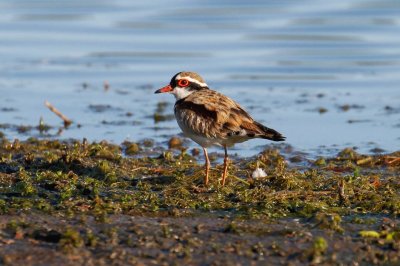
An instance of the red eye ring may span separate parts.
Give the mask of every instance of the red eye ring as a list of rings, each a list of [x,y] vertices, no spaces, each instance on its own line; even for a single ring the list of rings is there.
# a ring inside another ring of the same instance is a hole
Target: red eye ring
[[[181,87],[186,87],[191,83],[189,81],[184,79],[179,79],[181,80],[178,80],[177,84]]]

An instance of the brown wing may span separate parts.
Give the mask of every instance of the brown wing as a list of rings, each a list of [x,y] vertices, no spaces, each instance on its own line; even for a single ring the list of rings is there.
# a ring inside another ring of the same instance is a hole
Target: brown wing
[[[280,133],[265,127],[252,119],[250,115],[237,103],[228,97],[212,90],[207,90],[196,91],[184,99],[177,101],[175,108],[175,113],[178,119],[189,129],[195,134],[203,135],[209,138],[219,138],[242,137],[250,138],[259,137],[277,140],[276,135]]]

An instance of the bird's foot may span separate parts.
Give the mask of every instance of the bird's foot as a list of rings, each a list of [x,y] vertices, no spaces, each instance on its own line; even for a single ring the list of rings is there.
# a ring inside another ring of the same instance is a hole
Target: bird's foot
[[[222,177],[220,182],[221,186],[225,186],[226,181],[226,177]]]
[[[225,184],[227,180],[228,175],[227,166],[224,166],[224,171],[221,177],[221,181],[220,182],[221,186],[225,186]]]

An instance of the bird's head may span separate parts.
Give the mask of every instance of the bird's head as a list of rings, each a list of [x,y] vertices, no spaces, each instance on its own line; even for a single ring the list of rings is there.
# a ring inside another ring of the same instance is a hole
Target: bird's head
[[[175,75],[171,78],[170,84],[154,92],[157,93],[170,93],[174,95],[177,100],[184,98],[196,91],[209,88],[201,76],[194,72],[180,72]]]

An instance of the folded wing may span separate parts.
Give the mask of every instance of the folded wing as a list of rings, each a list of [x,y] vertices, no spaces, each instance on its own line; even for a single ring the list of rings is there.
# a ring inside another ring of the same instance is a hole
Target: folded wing
[[[281,141],[285,139],[280,133],[272,129],[268,128],[253,120],[249,114],[237,103],[228,97],[209,89],[193,93],[187,97],[176,102],[175,107],[175,114],[179,123],[182,123],[184,127],[192,133],[204,136],[208,138],[235,139],[239,142],[251,138],[263,138],[275,141]]]

